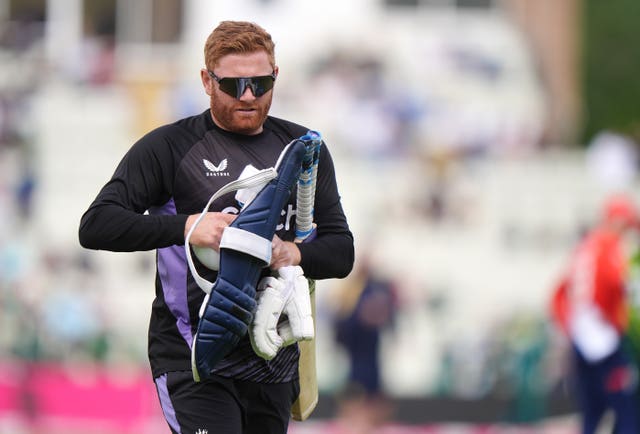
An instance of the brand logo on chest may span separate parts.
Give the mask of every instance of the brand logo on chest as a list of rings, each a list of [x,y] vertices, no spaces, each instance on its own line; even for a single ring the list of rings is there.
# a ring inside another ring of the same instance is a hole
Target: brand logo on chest
[[[202,160],[205,167],[207,169],[205,173],[207,177],[227,177],[231,175],[226,170],[228,166],[228,160],[225,158],[217,164],[217,165],[206,159]]]

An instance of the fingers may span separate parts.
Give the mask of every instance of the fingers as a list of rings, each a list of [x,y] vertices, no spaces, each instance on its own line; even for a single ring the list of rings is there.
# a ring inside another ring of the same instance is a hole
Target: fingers
[[[233,222],[237,216],[233,214],[222,213],[218,212],[208,212],[201,220],[194,230],[189,241],[193,245],[212,248],[218,251],[223,230]],[[185,225],[185,237],[188,232],[201,214],[195,214],[189,216]]]
[[[274,236],[272,243],[272,257],[270,265],[270,269],[276,270],[282,267],[290,265],[299,265],[301,258],[300,252],[298,248],[294,243],[281,240],[278,236]]]
[[[220,242],[224,229],[234,221],[237,215],[217,212],[208,212],[200,221],[191,235],[190,240],[190,244],[196,246],[213,248],[214,250],[219,251]],[[285,242],[276,235],[272,241],[272,256],[270,268],[275,270],[287,265],[299,265],[301,258],[300,252],[296,244],[292,242]],[[194,214],[189,216],[185,225],[185,237],[200,215],[201,214]]]

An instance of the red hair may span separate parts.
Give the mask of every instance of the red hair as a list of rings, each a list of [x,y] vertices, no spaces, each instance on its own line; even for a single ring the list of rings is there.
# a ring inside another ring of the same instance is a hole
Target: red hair
[[[207,69],[213,70],[220,58],[230,54],[237,54],[252,53],[258,51],[262,51],[266,52],[270,60],[271,66],[275,68],[275,45],[270,34],[257,24],[251,22],[239,21],[222,21],[211,33],[208,37],[205,44],[204,49],[205,64]]]

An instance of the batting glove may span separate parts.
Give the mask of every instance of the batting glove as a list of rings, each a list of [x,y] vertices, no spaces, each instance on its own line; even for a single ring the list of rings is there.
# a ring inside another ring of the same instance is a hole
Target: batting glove
[[[250,327],[250,338],[253,349],[259,356],[267,360],[272,359],[281,347],[290,345],[301,340],[311,340],[314,336],[314,330],[308,282],[300,266],[289,266],[278,269],[279,277],[266,277],[258,284],[257,306],[253,321]],[[287,316],[281,318],[283,314]]]
[[[286,302],[284,295],[285,284],[283,280],[273,277],[266,277],[259,282],[256,299],[257,305],[253,321],[250,327],[250,341],[255,353],[264,359],[269,360],[273,358],[283,343],[283,339],[279,335],[277,330],[278,322]]]

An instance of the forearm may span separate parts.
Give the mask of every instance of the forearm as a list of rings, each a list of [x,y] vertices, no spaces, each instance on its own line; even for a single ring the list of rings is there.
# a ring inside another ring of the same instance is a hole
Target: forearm
[[[314,279],[343,278],[349,274],[353,267],[354,259],[353,237],[349,232],[344,233],[330,233],[322,235],[308,243],[304,243],[297,245],[300,250],[301,258],[300,265],[303,269],[307,277]]]
[[[314,220],[317,226],[316,238],[309,242],[298,244],[301,256],[300,265],[308,278],[316,279],[344,278],[352,271],[354,260],[354,253],[353,236],[350,230],[340,201],[333,162],[327,148],[323,147],[320,156],[318,178],[316,187],[315,210]]]
[[[117,205],[100,205],[91,207],[83,216],[80,223],[79,236],[80,244],[86,248],[99,250],[122,251],[135,251],[150,250],[184,243],[184,229],[188,215],[147,215],[128,210]]]

